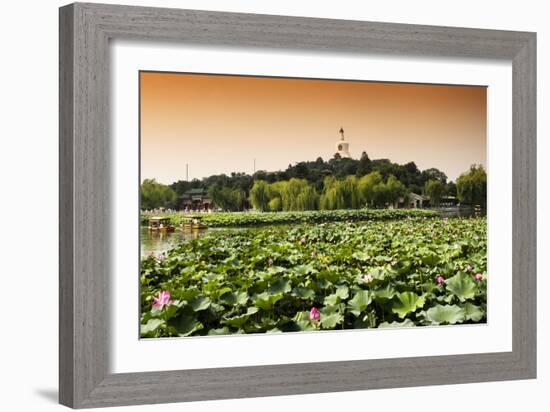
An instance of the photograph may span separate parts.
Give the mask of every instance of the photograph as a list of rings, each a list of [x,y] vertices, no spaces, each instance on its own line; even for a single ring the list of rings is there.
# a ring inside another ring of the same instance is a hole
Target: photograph
[[[139,275],[140,338],[206,337],[223,335],[346,331],[364,329],[406,328],[487,324],[487,86],[388,82],[353,79],[330,79],[151,71],[139,71],[139,218],[140,252]]]

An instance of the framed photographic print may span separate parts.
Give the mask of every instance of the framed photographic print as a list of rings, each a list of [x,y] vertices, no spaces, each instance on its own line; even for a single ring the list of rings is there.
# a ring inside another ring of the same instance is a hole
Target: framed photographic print
[[[536,216],[535,131],[536,37],[533,33],[75,3],[60,9],[60,402],[77,408],[533,378],[536,374]]]

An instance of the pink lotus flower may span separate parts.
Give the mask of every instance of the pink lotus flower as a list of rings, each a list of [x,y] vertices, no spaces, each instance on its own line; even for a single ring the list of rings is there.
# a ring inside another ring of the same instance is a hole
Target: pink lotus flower
[[[157,260],[160,262],[163,262],[166,258],[164,254],[160,254],[157,256]]]
[[[436,278],[436,283],[439,285],[443,284],[444,282],[445,284],[445,280],[443,276],[439,275]]]
[[[483,279],[483,277],[481,273],[476,273],[474,277],[476,281],[482,281]]]
[[[304,244],[306,243],[306,238],[304,237],[302,237],[300,241],[303,245]]]
[[[153,297],[154,301],[153,305],[151,306],[154,308],[163,309],[165,305],[166,306],[170,304],[174,303],[174,301],[170,299],[170,294],[168,291],[164,290],[159,293],[158,297]]]
[[[309,316],[310,320],[314,322],[318,322],[320,319],[320,314],[319,310],[315,307],[313,307],[310,311]]]
[[[269,266],[273,265],[273,261],[274,262],[272,258],[273,257],[269,257],[267,261],[267,262]]]
[[[473,269],[471,265],[469,263],[466,268],[466,272],[471,272]]]
[[[314,251],[311,252],[311,257],[315,258],[317,255],[318,254]]]
[[[362,277],[362,281],[365,283],[369,283],[373,281],[374,279],[372,275],[371,274],[367,274]]]

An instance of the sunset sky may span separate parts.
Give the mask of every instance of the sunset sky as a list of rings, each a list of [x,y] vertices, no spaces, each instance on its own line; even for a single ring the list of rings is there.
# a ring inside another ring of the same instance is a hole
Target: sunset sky
[[[252,173],[256,158],[256,170],[276,171],[300,161],[313,160],[320,156],[327,161],[335,153],[340,127],[344,128],[351,156],[358,159],[365,150],[371,159],[386,158],[399,164],[414,161],[421,170],[436,166],[453,181],[473,163],[486,165],[486,87],[452,86],[346,81],[274,78],[140,72],[141,102],[141,179],[152,178],[168,184],[186,177],[186,164],[189,164],[189,179],[224,173],[241,172]]]

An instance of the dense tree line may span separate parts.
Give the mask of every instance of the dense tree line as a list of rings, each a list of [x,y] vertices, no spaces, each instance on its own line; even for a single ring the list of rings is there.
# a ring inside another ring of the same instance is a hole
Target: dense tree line
[[[424,194],[430,198],[432,205],[438,206],[444,197],[455,196],[463,203],[486,205],[486,175],[482,166],[474,166],[459,178],[456,183],[447,181],[447,176],[435,167],[420,171],[414,161],[401,165],[386,159],[371,160],[364,151],[360,159],[343,158],[336,154],[327,162],[320,157],[313,161],[305,161],[290,165],[284,170],[272,172],[260,170],[253,174],[237,173],[214,175],[205,178],[188,181],[180,180],[168,186],[161,185],[153,180],[145,180],[142,186],[142,208],[167,207],[178,207],[177,199],[192,188],[205,188],[215,205],[225,210],[244,210],[252,205],[259,210],[299,210],[353,208],[368,206],[379,207],[392,204],[409,193]]]
[[[176,206],[177,195],[175,191],[170,187],[157,182],[153,179],[145,179],[141,185],[140,192],[140,209],[152,209],[161,207],[168,208],[172,208]]]
[[[456,183],[458,198],[462,203],[478,205],[486,207],[487,199],[487,177],[485,169],[480,165],[472,165],[469,171],[460,175]]]

